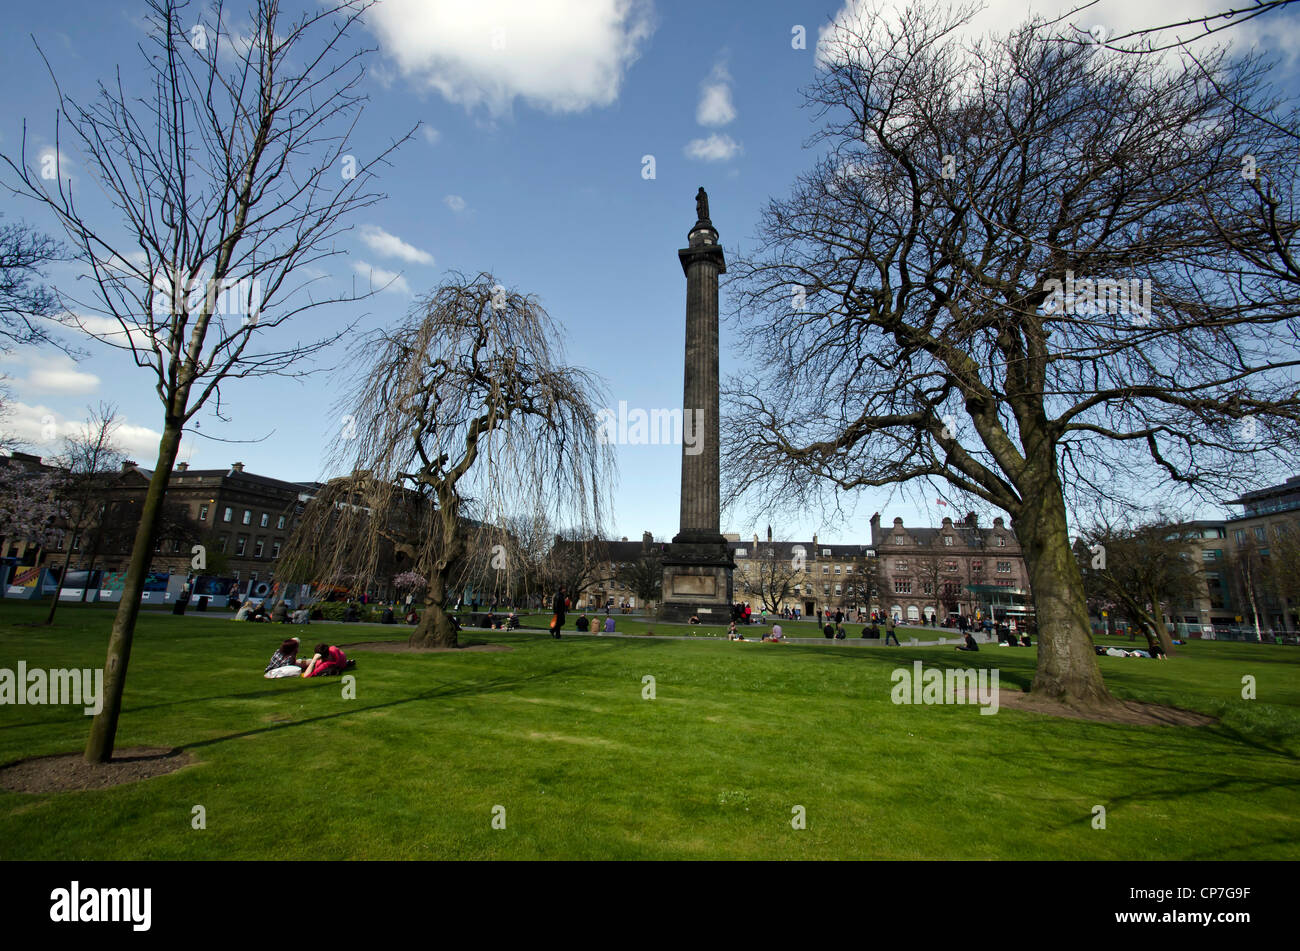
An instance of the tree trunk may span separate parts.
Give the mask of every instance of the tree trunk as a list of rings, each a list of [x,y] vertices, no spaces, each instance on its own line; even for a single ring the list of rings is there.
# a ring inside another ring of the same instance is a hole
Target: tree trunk
[[[49,612],[45,621],[45,625],[52,625],[55,615],[70,563],[72,543],[73,536],[68,538],[68,550],[65,555],[65,560],[61,571],[59,580]]]
[[[108,762],[112,756],[135,626],[140,608],[144,582],[152,560],[154,539],[164,497],[179,447],[183,425],[180,418],[169,415],[166,421],[156,464],[143,505],[120,603],[114,620],[104,671],[104,700],[101,712],[95,716],[84,756],[91,763]]]
[[[446,584],[446,569],[439,571],[435,571],[426,590],[423,609],[420,619],[408,642],[410,647],[431,647],[454,648],[459,646],[455,627],[443,606]]]
[[[1153,609],[1152,613],[1157,622],[1154,629],[1154,633],[1157,641],[1167,657],[1173,656],[1174,652],[1172,641],[1159,600],[1157,600],[1157,592],[1153,590],[1150,595],[1152,599]],[[1171,597],[1171,611],[1174,605]]]
[[[1076,707],[1099,707],[1113,704],[1096,662],[1081,573],[1070,546],[1065,507],[1059,482],[1053,475],[1036,494],[1026,493],[1023,509],[1013,524],[1030,576],[1039,635],[1036,673],[1030,691]]]

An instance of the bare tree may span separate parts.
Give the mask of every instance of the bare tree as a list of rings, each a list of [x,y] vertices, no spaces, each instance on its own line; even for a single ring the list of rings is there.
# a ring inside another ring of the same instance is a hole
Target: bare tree
[[[1161,605],[1187,603],[1197,596],[1202,586],[1197,564],[1190,560],[1192,532],[1170,516],[1159,512],[1133,524],[1110,524],[1103,520],[1079,533],[1079,544],[1075,547],[1088,596],[1094,601],[1112,603],[1123,609],[1128,618],[1143,630],[1152,649],[1158,644],[1169,657],[1175,653]]]
[[[1122,33],[1114,33],[1103,26],[1085,27],[1073,24],[1072,39],[1077,43],[1102,45],[1111,50],[1128,53],[1132,52],[1155,53],[1184,48],[1191,44],[1293,4],[1297,0],[1254,0],[1249,3],[1238,3],[1216,12],[1197,16],[1190,16],[1178,21],[1144,27]],[[1081,4],[1066,15],[1072,17],[1097,5],[1100,0],[1091,0]]]
[[[1057,41],[1056,28],[1036,19],[1005,36],[963,43],[956,35],[970,13],[914,4],[897,22],[881,11],[831,31],[823,69],[807,93],[825,123],[815,137],[826,151],[787,200],[770,202],[758,254],[731,266],[736,314],[745,316],[744,341],[756,354],[779,346],[792,357],[764,377],[739,379],[730,385],[731,439],[749,447],[745,465],[730,472],[732,495],[752,491],[766,499],[808,499],[830,486],[842,491],[919,480],[940,479],[1009,513],[1028,567],[1040,633],[1034,691],[1080,707],[1111,703],[1095,660],[1082,579],[1070,549],[1067,502],[1120,497],[1161,481],[1207,493],[1295,458],[1300,401],[1295,382],[1298,298],[1293,288],[1244,263],[1222,235],[1239,234],[1245,247],[1267,241],[1250,216],[1234,213],[1243,191],[1242,154],[1267,155],[1279,189],[1292,187],[1297,157],[1276,132],[1230,105],[1256,100],[1262,64],[1248,58],[1209,62],[1231,99],[1214,94],[1197,66],[1115,56]],[[1218,221],[1204,210],[1221,199]]]
[[[102,495],[105,479],[120,471],[125,455],[114,442],[114,436],[119,424],[115,405],[100,403],[98,407],[90,409],[87,420],[81,429],[65,437],[63,451],[54,463],[59,470],[57,492],[67,541],[65,555],[56,590],[45,624],[52,625],[77,539],[94,519],[102,503]]]
[[[62,312],[55,291],[44,283],[45,275],[44,269],[48,264],[65,259],[66,252],[57,241],[20,222],[0,225],[0,352],[7,352],[16,345],[51,343],[49,319],[57,318]]]
[[[307,513],[289,548],[300,549],[315,537],[335,539],[318,552],[330,574],[353,572],[364,578],[374,576],[387,548],[402,552],[413,570],[428,580],[420,622],[411,636],[411,645],[457,646],[456,630],[445,608],[455,566],[462,565],[466,577],[476,577],[507,553],[505,540],[465,530],[469,517],[491,530],[512,512],[536,512],[557,523],[577,522],[585,536],[600,522],[613,459],[597,437],[598,383],[587,372],[563,365],[558,330],[535,298],[507,290],[488,273],[469,281],[459,274],[421,299],[401,325],[380,333],[366,351],[376,355],[342,405],[355,424],[336,437],[330,464],[354,475],[337,481],[349,496],[335,495],[333,530],[326,532]]]
[[[219,1],[202,21],[183,0],[149,0],[150,37],[141,51],[150,88],[142,95],[129,92],[120,77],[87,106],[73,99],[55,80],[61,108],[56,153],[69,130],[87,174],[107,195],[121,218],[96,222],[83,214],[60,168],[53,186],[28,165],[25,133],[20,157],[3,156],[16,189],[52,211],[66,232],[74,256],[88,272],[94,299],[75,300],[82,331],[130,353],[138,366],[150,370],[163,410],[162,436],[108,650],[103,711],[94,720],[85,756],[92,762],[111,758],[135,623],[164,495],[185,426],[211,399],[220,413],[220,389],[237,378],[305,372],[305,360],[340,338],[338,332],[304,343],[286,322],[321,305],[356,300],[364,293],[318,294],[303,275],[334,253],[344,218],[383,197],[367,190],[376,163],[385,162],[395,144],[368,162],[348,152],[364,98],[359,92],[365,48],[351,48],[348,39],[370,0],[338,0],[288,20],[276,0],[256,0],[248,35],[235,34]]]
[[[744,560],[736,571],[735,580],[736,586],[745,594],[757,599],[763,607],[772,612],[778,612],[782,605],[792,598],[797,581],[803,570],[803,562],[796,562],[795,556],[786,556],[779,549],[785,546],[769,543],[757,545],[749,558]]]

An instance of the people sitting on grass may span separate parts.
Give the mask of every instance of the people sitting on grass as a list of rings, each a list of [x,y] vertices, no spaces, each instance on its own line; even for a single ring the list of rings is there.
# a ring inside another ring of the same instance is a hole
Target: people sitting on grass
[[[380,624],[395,624],[395,619],[394,612],[392,607],[388,605],[385,609],[381,617]]]
[[[280,600],[274,606],[271,612],[271,621],[281,623],[289,623],[289,611],[288,606],[284,600]]]
[[[964,634],[964,645],[960,645],[954,648],[959,651],[978,651],[979,647],[972,634],[969,631]]]
[[[297,658],[300,643],[298,637],[292,637],[282,642],[280,646],[273,654],[264,671],[264,678],[269,679],[277,679],[291,676],[296,677],[301,676],[307,663]]]
[[[297,610],[292,613],[291,620],[293,624],[310,624],[310,610],[305,607]]]
[[[770,633],[763,638],[764,641],[779,643],[783,641],[784,635],[781,625],[775,623],[771,629]]]
[[[1028,632],[1025,633],[1020,636],[1020,645],[1028,647],[1032,646],[1031,638]]]
[[[349,602],[344,610],[343,623],[355,623],[360,621],[360,612],[358,607],[355,602]]]
[[[575,630],[579,632],[588,633],[590,632],[590,621],[584,613],[578,616],[575,622]]]
[[[696,615],[692,615],[689,619],[688,623],[693,625],[697,625],[701,623],[699,617]]]
[[[254,607],[252,601],[244,601],[232,619],[236,621],[245,621],[250,620]]]
[[[862,638],[880,639],[880,629],[877,621],[873,619],[870,624],[864,627],[862,633]]]
[[[413,609],[409,609],[404,618],[405,623],[412,625],[417,624],[419,621],[420,616],[418,612]]]
[[[732,620],[730,623],[727,634],[729,640],[736,640],[740,638],[737,631],[736,621]]]
[[[316,645],[313,658],[308,663],[302,673],[304,678],[339,674],[350,665],[343,651],[336,646],[321,643]]]
[[[835,636],[835,629],[833,624],[828,621],[823,628],[823,634],[826,639],[833,639]]]
[[[834,630],[834,635],[835,639],[843,640],[846,639],[846,632],[842,623],[837,621]]]
[[[516,612],[512,610],[505,622],[504,629],[509,630],[519,629],[521,625],[520,620]]]
[[[607,617],[605,622],[604,629],[604,633],[615,633],[615,620],[611,617]]]

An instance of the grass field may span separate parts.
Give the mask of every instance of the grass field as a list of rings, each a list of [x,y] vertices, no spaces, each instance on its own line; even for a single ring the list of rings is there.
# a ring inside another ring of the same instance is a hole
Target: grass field
[[[356,651],[356,699],[343,700],[340,679],[266,681],[260,672],[285,628],[146,611],[137,630],[117,746],[182,746],[200,762],[173,774],[105,790],[34,795],[0,790],[0,859],[296,859],[827,858],[1294,859],[1300,856],[1300,650],[1276,646],[1193,642],[1171,662],[1098,658],[1117,696],[1172,704],[1221,718],[1208,728],[1119,726],[1055,718],[1005,708],[989,717],[971,706],[894,705],[890,671],[919,659],[928,665],[997,667],[1003,688],[1027,687],[1033,672],[1033,650],[987,648],[971,656],[944,649],[576,637],[556,641],[538,632],[466,632],[461,641],[504,644],[513,650],[412,655]],[[64,606],[53,630],[33,625],[44,609],[14,602],[0,604],[0,669],[101,667],[112,613],[97,606]],[[90,721],[77,707],[2,705],[0,709],[0,762],[81,749]],[[409,630],[370,626],[315,625],[293,630],[307,641],[404,640]],[[1256,677],[1258,700],[1242,700],[1242,676]],[[190,827],[195,805],[206,811],[206,830]],[[806,811],[806,829],[791,828],[795,805]],[[505,807],[505,829],[493,829],[493,807]],[[1106,807],[1106,829],[1092,828],[1097,805]],[[655,700],[643,699],[645,676],[655,677]]]

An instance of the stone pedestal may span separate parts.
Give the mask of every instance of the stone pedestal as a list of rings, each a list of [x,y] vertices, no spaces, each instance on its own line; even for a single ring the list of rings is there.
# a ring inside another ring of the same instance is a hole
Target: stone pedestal
[[[664,553],[664,578],[660,617],[668,621],[687,621],[694,614],[704,623],[726,623],[730,620],[734,564],[726,540],[720,533],[719,356],[718,327],[718,275],[725,272],[725,258],[709,216],[703,188],[697,197],[698,220],[688,235],[688,247],[678,252],[687,283],[680,530]]]

